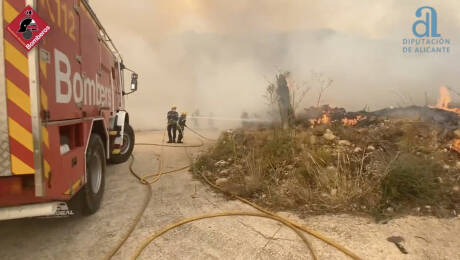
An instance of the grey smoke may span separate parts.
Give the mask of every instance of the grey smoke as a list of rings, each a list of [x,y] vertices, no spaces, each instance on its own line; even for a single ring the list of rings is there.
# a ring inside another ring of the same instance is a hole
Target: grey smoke
[[[179,111],[193,112],[198,107],[202,116],[208,116],[210,112],[219,117],[238,118],[243,110],[260,113],[265,107],[263,96],[267,80],[272,80],[279,70],[291,70],[298,84],[307,79],[311,70],[323,73],[334,80],[333,87],[328,90],[322,102],[354,110],[360,109],[367,105],[373,110],[400,103],[425,104],[425,92],[432,103],[436,102],[438,88],[442,85],[448,85],[459,90],[460,60],[459,49],[460,1],[427,1],[438,10],[438,31],[453,42],[451,54],[418,56],[401,54],[402,38],[412,37],[411,26],[415,19],[414,12],[420,5],[420,1],[351,1],[275,0],[233,1],[217,0],[119,1],[101,0],[90,2],[102,22],[121,51],[128,66],[139,72],[139,92],[127,97],[127,105],[135,128],[163,127],[165,114],[172,105],[177,105]],[[304,106],[313,106],[319,90],[313,88],[304,100]]]

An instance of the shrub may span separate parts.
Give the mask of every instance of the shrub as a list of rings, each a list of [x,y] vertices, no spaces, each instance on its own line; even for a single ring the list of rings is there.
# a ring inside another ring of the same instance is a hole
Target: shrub
[[[383,194],[383,203],[390,203],[403,202],[410,203],[419,203],[417,202],[428,203],[432,202],[437,198],[440,193],[440,184],[436,182],[436,175],[442,171],[442,169],[440,165],[432,160],[420,158],[409,154],[405,154],[400,157],[393,163],[388,174],[384,179],[382,184]]]

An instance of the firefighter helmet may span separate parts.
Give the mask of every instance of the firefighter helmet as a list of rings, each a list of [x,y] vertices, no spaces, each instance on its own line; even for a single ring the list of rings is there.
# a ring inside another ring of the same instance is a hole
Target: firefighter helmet
[[[36,22],[31,18],[30,17],[26,17],[20,22],[20,26],[18,32],[22,32],[21,33],[31,30],[38,30],[35,27],[37,26]],[[33,28],[30,28],[31,27]]]
[[[31,39],[33,35],[32,31],[37,31],[37,25],[35,21],[31,18],[30,17],[26,17],[21,21],[20,26],[18,32],[21,33],[22,33],[23,38],[27,40]]]

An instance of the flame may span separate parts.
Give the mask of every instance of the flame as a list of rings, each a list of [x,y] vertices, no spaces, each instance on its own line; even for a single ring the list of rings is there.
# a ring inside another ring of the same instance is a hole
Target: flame
[[[322,115],[320,117],[313,119],[309,119],[310,124],[313,126],[323,124],[331,124],[332,122],[336,122],[336,120],[333,121],[331,117],[331,113],[335,113],[329,110],[326,110],[322,111]],[[361,115],[357,115],[356,117],[352,118],[348,118],[346,117],[341,119],[342,124],[346,126],[353,126],[357,125],[359,121],[366,119],[368,117]]]
[[[326,114],[323,114],[321,118],[321,123],[324,124],[329,124],[331,122],[331,118]]]
[[[435,108],[436,108],[444,110],[449,111],[456,113],[460,115],[460,108],[449,108],[449,105],[452,100],[448,89],[446,86],[442,86],[439,91],[440,95],[438,101],[438,103]]]
[[[440,95],[439,96],[438,102],[436,106],[436,108],[456,113],[460,115],[460,108],[449,108],[449,104],[452,100],[448,89],[446,86],[442,86],[439,91]],[[452,141],[452,146],[451,144],[452,149],[459,153],[460,153],[460,139],[457,138]]]
[[[366,116],[359,115],[354,118],[345,118],[341,119],[342,124],[346,126],[354,126],[358,124],[358,122],[367,118]],[[332,122],[331,118],[328,114],[324,113],[326,114],[322,114],[322,116],[316,119],[310,119],[309,121],[312,125],[329,124]]]
[[[316,119],[310,119],[309,121],[312,125],[329,124],[331,123],[331,118],[325,113],[323,113],[322,116]]]
[[[452,99],[451,100],[450,94],[446,86],[441,86],[439,92],[439,97],[437,106],[436,106],[437,108],[449,110],[448,107],[448,106]]]
[[[452,150],[453,148],[456,152],[460,153],[460,139],[455,139],[452,144]]]
[[[358,122],[364,119],[366,119],[366,116],[359,115],[354,118],[343,118],[342,121],[343,125],[348,126],[353,126],[357,125]]]

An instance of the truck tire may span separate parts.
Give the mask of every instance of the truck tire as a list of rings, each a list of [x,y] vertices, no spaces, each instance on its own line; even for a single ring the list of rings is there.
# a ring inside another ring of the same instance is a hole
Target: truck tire
[[[121,148],[120,149],[120,153],[111,155],[109,162],[113,164],[117,164],[122,163],[127,161],[131,155],[134,148],[135,142],[135,138],[134,131],[130,125],[126,124],[124,129],[123,138],[123,144]]]
[[[99,209],[103,195],[105,186],[106,159],[103,142],[100,136],[96,134],[91,134],[86,154],[86,173],[87,181],[86,185],[82,188],[83,196],[83,205],[82,213],[85,215],[90,215],[94,213]]]

